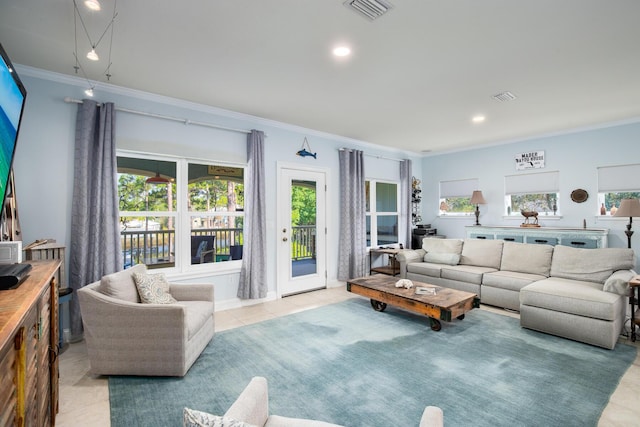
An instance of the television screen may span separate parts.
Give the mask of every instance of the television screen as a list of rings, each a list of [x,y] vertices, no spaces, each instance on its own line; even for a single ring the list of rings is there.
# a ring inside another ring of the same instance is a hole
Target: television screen
[[[2,204],[0,208],[4,210],[4,205],[13,158],[26,96],[26,91],[15,71],[6,53],[0,44],[0,53],[1,57],[0,64],[0,200]]]

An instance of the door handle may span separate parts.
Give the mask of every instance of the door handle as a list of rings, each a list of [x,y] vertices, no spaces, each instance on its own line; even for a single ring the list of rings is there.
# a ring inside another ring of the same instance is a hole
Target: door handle
[[[284,242],[288,241],[288,238],[287,237],[283,237],[282,241]]]

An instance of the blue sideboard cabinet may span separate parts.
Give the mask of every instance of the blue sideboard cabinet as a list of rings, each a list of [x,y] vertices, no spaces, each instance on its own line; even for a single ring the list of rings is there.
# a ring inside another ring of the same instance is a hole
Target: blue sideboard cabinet
[[[540,244],[561,245],[588,249],[608,247],[608,229],[576,228],[533,227],[485,226],[466,226],[466,237],[477,239],[496,239],[515,242],[535,244]]]

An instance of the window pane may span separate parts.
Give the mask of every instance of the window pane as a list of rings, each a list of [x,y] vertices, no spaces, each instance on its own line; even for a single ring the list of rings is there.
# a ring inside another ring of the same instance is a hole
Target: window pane
[[[377,245],[383,245],[397,243],[398,241],[398,215],[381,215],[377,217]]]
[[[191,264],[196,264],[241,259],[242,257],[243,233],[243,217],[221,214],[216,216],[204,215],[191,217],[191,235],[190,239],[191,247]],[[209,236],[209,238],[205,238],[201,236]],[[201,257],[204,251],[204,258]]]
[[[640,192],[612,192],[610,193],[606,193],[599,195],[599,201],[601,196],[604,196],[604,202],[606,211],[610,214],[613,207],[619,208],[621,203],[622,199],[640,199]]]
[[[549,213],[556,214],[558,210],[558,193],[543,193],[539,194],[511,195],[511,202],[510,206],[511,210],[511,214],[519,215],[521,211],[536,211],[540,213]]]
[[[366,218],[366,237],[367,243],[366,241],[367,247],[371,247],[371,219],[370,215],[367,215]]]
[[[376,212],[397,212],[397,185],[395,184],[377,182],[376,185]]]
[[[440,199],[440,203],[439,210],[441,214],[470,213],[475,211],[475,205],[470,204],[470,197],[449,197]]]
[[[170,217],[121,217],[121,244],[123,255],[124,267],[127,268],[137,264],[145,264],[150,267],[171,267],[175,265],[174,252],[175,254],[175,230],[173,224],[176,218]]]
[[[188,168],[189,180],[188,188],[189,200],[189,210],[196,212],[234,212],[243,210],[244,202],[244,169],[235,167],[194,164],[189,164]]]
[[[117,157],[119,206],[119,211],[176,211],[176,188],[175,184],[176,172],[176,163],[149,159],[140,159],[125,157]]]

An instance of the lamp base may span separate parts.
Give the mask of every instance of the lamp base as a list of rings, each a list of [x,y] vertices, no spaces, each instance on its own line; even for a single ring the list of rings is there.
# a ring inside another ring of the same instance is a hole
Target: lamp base
[[[475,213],[476,222],[475,224],[476,226],[480,226],[479,219],[480,212],[479,211],[479,207],[480,206],[476,205],[476,209],[474,213]]]

